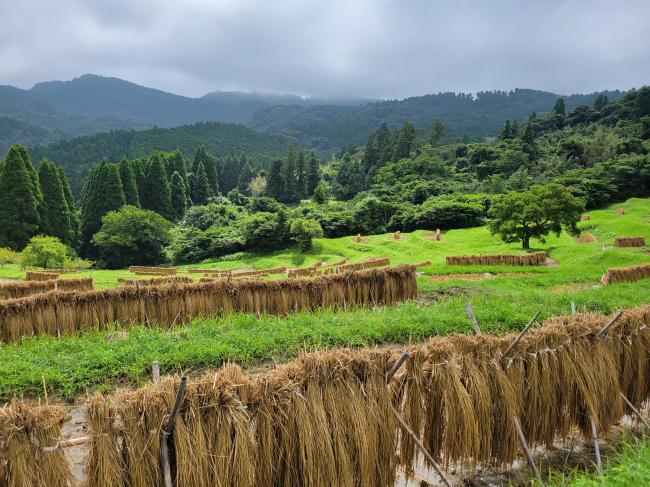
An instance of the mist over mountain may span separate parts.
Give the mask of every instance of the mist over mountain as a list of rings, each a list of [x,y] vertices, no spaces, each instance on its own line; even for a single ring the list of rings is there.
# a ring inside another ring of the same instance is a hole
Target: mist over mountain
[[[325,154],[334,152],[349,145],[365,143],[368,134],[384,123],[393,128],[409,121],[419,128],[427,129],[435,118],[444,122],[446,139],[480,140],[497,134],[506,119],[523,121],[533,112],[546,113],[560,95],[532,89],[480,92],[475,95],[459,93],[441,93],[412,97],[401,100],[374,100],[358,98],[307,98],[291,94],[214,91],[196,99],[138,85],[118,78],[87,74],[68,81],[51,81],[39,83],[26,90],[10,86],[0,86],[0,114],[3,132],[0,136],[0,152],[4,152],[11,143],[21,143],[31,146],[48,144],[59,140],[116,130],[143,130],[156,127],[169,128],[201,122],[219,122],[243,124],[256,130],[284,135],[298,144]],[[592,104],[598,93],[565,96],[567,108]],[[604,92],[612,100],[619,98],[623,91]]]

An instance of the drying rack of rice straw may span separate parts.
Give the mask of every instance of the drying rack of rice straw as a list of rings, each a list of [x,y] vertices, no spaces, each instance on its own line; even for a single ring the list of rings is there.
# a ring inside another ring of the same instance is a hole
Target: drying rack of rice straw
[[[145,266],[130,266],[128,271],[137,275],[173,275],[177,274],[178,269],[176,268],[153,267]]]
[[[452,464],[505,466],[513,463],[523,450],[534,474],[539,475],[531,447],[550,444],[577,428],[587,441],[593,441],[597,464],[600,469],[599,435],[618,423],[627,414],[634,414],[648,427],[639,409],[650,397],[650,304],[606,315],[581,313],[551,318],[536,328],[537,312],[519,332],[500,336],[482,335],[478,321],[468,305],[476,335],[434,336],[425,343],[408,346],[401,354],[390,348],[344,349],[309,352],[262,375],[249,376],[234,364],[227,364],[215,372],[191,379],[170,377],[160,381],[157,363],[152,365],[152,385],[108,398],[100,395],[92,397],[84,408],[89,421],[88,437],[60,440],[61,414],[51,410],[48,431],[37,438],[29,433],[42,425],[32,419],[33,407],[17,400],[0,412],[0,446],[0,465],[29,479],[12,478],[8,485],[67,485],[63,447],[84,442],[89,445],[87,486],[129,485],[215,484],[219,478],[223,487],[246,487],[288,485],[368,485],[386,487],[394,485],[398,467],[409,475],[420,457],[450,486],[443,470]],[[14,457],[21,465],[13,468]]]

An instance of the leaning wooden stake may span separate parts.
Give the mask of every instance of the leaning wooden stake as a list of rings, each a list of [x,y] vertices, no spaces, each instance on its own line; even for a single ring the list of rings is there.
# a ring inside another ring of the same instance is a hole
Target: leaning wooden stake
[[[589,417],[590,423],[592,438],[594,446],[594,452],[596,457],[596,461],[597,469],[600,475],[603,475],[603,470],[601,457],[596,426],[595,421],[592,416]]]
[[[466,310],[475,333],[477,334],[481,334],[481,329],[477,319],[476,318],[469,302],[465,303]]]
[[[528,446],[524,435],[519,422],[513,414],[512,418],[519,440],[527,458],[527,460],[535,475],[538,479],[542,487],[544,484],[541,478],[535,462],[531,452]]]
[[[645,426],[650,429],[650,425],[643,417],[639,411],[628,399],[621,391],[620,394],[621,396],[625,402]]]
[[[413,430],[408,425],[396,409],[391,404],[391,409],[399,422],[412,439],[417,447],[429,462],[441,479],[445,486],[452,487],[451,484],[442,471],[441,467],[437,464],[433,458],[428,452]],[[409,352],[405,351],[386,375],[387,383],[391,380],[399,369],[409,357]]]
[[[574,301],[571,301],[571,312],[572,316],[575,316],[577,313],[576,305]]]
[[[503,355],[503,357],[506,357],[508,353],[514,349],[536,320],[540,313],[538,310],[535,314],[527,324],[506,350]]]
[[[596,335],[597,338],[601,336],[613,325],[620,319],[623,313],[622,311],[618,311],[614,317],[599,331]]]

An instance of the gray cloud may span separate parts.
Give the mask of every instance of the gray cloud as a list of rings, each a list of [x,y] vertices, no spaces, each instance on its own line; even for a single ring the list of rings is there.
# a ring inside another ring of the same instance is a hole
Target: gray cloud
[[[445,1],[423,0],[103,0],[0,0],[0,83],[28,87],[38,81],[70,78],[86,73],[115,76],[145,85],[195,97],[216,89],[288,92],[317,96],[361,96],[394,98],[441,91],[472,91],[529,87],[564,93],[635,87],[650,82],[650,3],[642,0],[545,0],[459,0]]]

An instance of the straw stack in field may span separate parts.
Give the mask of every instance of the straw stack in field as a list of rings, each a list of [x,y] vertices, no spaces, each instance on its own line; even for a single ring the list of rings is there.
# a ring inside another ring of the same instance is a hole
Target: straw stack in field
[[[40,294],[54,290],[67,291],[89,291],[94,289],[92,278],[84,278],[80,279],[63,279],[44,281],[22,281],[0,284],[0,300],[20,298],[36,294]]]
[[[137,275],[173,275],[177,274],[177,268],[150,267],[146,266],[131,266],[128,271]]]
[[[185,284],[193,282],[192,278],[188,276],[183,276],[173,275],[175,276],[158,277],[145,279],[129,278],[118,278],[118,283],[119,283],[125,286],[137,287],[142,286],[155,286],[165,284]]]
[[[624,248],[625,247],[645,247],[645,238],[641,236],[639,237],[616,237],[614,241],[614,247]]]
[[[45,281],[56,280],[60,278],[58,273],[42,271],[26,271],[26,281]]]
[[[359,485],[393,487],[398,466],[412,474],[419,455],[412,438],[398,425],[393,409],[400,414],[434,459],[444,463],[503,467],[517,459],[520,449],[512,417],[518,418],[529,446],[551,445],[577,427],[590,440],[590,417],[595,421],[599,435],[607,431],[628,412],[621,393],[637,408],[650,398],[650,326],[650,304],[626,310],[616,324],[599,336],[611,317],[590,313],[549,319],[542,327],[534,328],[512,349],[515,334],[435,337],[425,343],[409,347],[409,360],[389,384],[385,376],[401,354],[391,349],[335,350],[308,353],[263,375],[250,377],[230,363],[215,373],[189,381],[170,444],[173,448],[172,467],[177,485],[203,485],[280,487],[288,484],[315,487]],[[136,478],[160,479],[159,452],[161,419],[169,412],[179,383],[178,378],[166,378],[158,385],[120,394],[112,400],[101,397],[92,398],[86,409],[95,416],[90,433],[95,438],[91,450],[88,486],[106,485],[106,479],[138,485]]]
[[[55,336],[96,328],[102,329],[116,322],[126,327],[134,323],[157,324],[169,326],[189,321],[200,315],[221,315],[237,312],[283,315],[302,310],[311,311],[321,307],[350,308],[361,306],[387,305],[417,297],[417,285],[414,266],[401,266],[392,269],[370,270],[349,275],[324,276],[308,280],[281,279],[277,280],[217,280],[209,282],[182,284],[168,284],[137,287],[124,287],[99,291],[61,293],[55,292],[0,302],[0,341],[18,342],[21,336],[44,334]]]
[[[447,265],[532,265],[541,265],[545,264],[547,257],[546,252],[535,252],[521,255],[511,254],[498,254],[447,256],[446,261]]]
[[[650,277],[650,263],[639,264],[639,265],[623,267],[609,268],[607,271],[608,280],[610,283],[631,282]]]
[[[584,221],[589,221],[590,219],[590,215],[586,214],[585,214],[581,216],[581,220]]]

